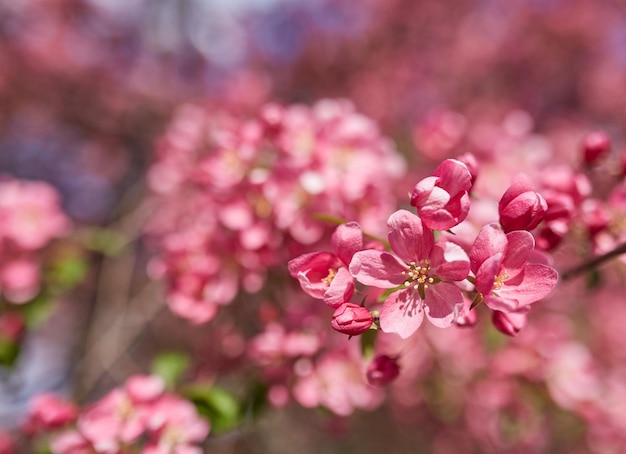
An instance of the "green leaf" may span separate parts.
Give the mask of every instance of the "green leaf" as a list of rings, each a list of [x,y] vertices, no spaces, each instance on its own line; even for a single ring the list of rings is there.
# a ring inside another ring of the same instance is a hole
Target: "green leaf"
[[[393,293],[399,290],[404,289],[407,287],[405,285],[401,285],[396,287],[385,290],[378,298],[377,301],[379,303],[384,303],[389,296]]]
[[[48,299],[41,295],[40,295],[28,303],[21,305],[21,310],[26,322],[27,327],[32,328],[36,327],[46,320],[52,312],[53,306]]]
[[[199,414],[210,420],[213,433],[223,433],[235,427],[240,423],[242,414],[240,405],[235,396],[225,389],[211,385],[201,384],[195,384],[188,387],[184,390],[184,395],[192,401],[196,407]]]
[[[161,377],[165,382],[168,388],[173,389],[183,375],[188,369],[190,362],[189,356],[183,353],[177,352],[166,352],[159,355],[153,360],[152,367],[152,373]]]
[[[374,350],[376,338],[378,334],[378,330],[371,329],[366,331],[360,336],[361,348],[362,354],[365,359],[373,358],[374,354]]]
[[[9,366],[9,367],[13,365],[19,354],[19,344],[15,342],[10,341],[0,338],[0,365]]]
[[[68,256],[60,259],[53,265],[50,271],[50,277],[54,284],[58,285],[63,288],[68,289],[75,287],[77,285],[83,280],[87,273],[88,267],[87,261],[82,256]]]

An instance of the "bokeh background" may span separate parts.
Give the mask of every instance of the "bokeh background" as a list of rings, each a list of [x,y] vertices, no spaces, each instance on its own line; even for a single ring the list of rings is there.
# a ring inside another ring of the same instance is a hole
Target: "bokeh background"
[[[0,174],[48,182],[61,192],[62,205],[81,232],[67,254],[77,259],[81,281],[54,309],[49,318],[25,338],[18,362],[10,369],[0,368],[0,426],[12,427],[34,393],[51,389],[83,402],[92,401],[133,374],[147,371],[156,352],[167,350],[186,351],[199,359],[193,372],[200,376],[217,367],[210,341],[235,342],[222,333],[235,321],[251,317],[251,311],[239,308],[210,326],[192,326],[172,315],[165,306],[162,285],[149,279],[147,270],[152,251],[150,241],[138,240],[154,206],[145,178],[166,128],[181,106],[193,102],[210,112],[224,110],[237,115],[252,115],[267,102],[310,104],[322,98],[348,98],[359,111],[376,121],[408,162],[407,182],[416,182],[441,160],[470,149],[480,157],[498,155],[499,163],[539,160],[549,142],[553,155],[565,162],[577,161],[582,136],[591,129],[602,129],[612,136],[614,150],[622,151],[626,116],[626,4],[623,0],[443,0],[438,2],[411,0],[0,0]],[[215,437],[206,445],[207,452],[232,453],[435,452],[452,452],[463,443],[463,424],[450,422],[444,396],[438,396],[412,415],[391,416],[390,408],[361,412],[346,420],[293,406],[287,411],[269,412],[256,422]],[[563,413],[554,429],[560,448],[548,444],[544,452],[587,452],[583,424]],[[533,139],[514,146],[495,140],[501,129]],[[231,371],[238,359],[219,357],[219,368]],[[496,169],[492,171],[494,194],[503,188]],[[238,378],[227,375],[230,386],[236,387]],[[445,439],[447,423],[455,427]]]

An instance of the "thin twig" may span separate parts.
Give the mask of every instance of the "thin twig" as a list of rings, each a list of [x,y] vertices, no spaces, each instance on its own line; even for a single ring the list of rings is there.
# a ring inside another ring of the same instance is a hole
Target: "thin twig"
[[[618,246],[614,249],[604,254],[582,263],[560,274],[560,278],[563,280],[567,280],[575,277],[588,271],[590,271],[596,268],[603,263],[619,255],[626,253],[626,243],[625,243]]]

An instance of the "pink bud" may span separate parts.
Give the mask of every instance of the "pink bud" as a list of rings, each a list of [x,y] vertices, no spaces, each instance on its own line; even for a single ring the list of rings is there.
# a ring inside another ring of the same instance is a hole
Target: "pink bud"
[[[376,386],[383,386],[393,381],[399,376],[400,370],[396,360],[386,355],[378,355],[368,367],[366,374],[369,384]]]
[[[586,135],[583,141],[583,152],[584,154],[583,159],[586,164],[592,164],[603,158],[610,152],[611,144],[609,136],[604,131],[593,131]]]
[[[492,321],[496,329],[505,334],[511,336],[516,336],[519,332],[526,324],[527,317],[525,313],[507,313],[499,311],[493,311]]]
[[[337,331],[351,336],[358,335],[369,329],[373,322],[373,318],[369,310],[361,306],[351,303],[344,303],[335,310],[331,324],[332,327]]]
[[[500,222],[504,231],[507,233],[516,230],[533,230],[543,219],[548,209],[548,205],[545,199],[538,193],[532,190],[532,186],[529,178],[522,174],[518,174],[514,179],[511,185],[503,195],[499,203],[499,208]]]
[[[18,341],[24,332],[25,324],[24,318],[20,313],[14,312],[6,312],[0,316],[0,338],[13,342]]]

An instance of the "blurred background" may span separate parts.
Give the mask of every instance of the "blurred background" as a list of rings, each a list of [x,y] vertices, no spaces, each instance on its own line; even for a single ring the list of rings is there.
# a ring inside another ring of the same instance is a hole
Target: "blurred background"
[[[11,429],[35,392],[52,389],[84,403],[92,401],[133,374],[147,371],[156,352],[167,350],[184,351],[200,358],[193,371],[194,376],[211,375],[217,361],[208,345],[213,337],[226,344],[235,341],[213,326],[192,326],[171,314],[165,306],[162,285],[149,279],[147,271],[152,253],[150,241],[137,241],[155,205],[145,179],[166,129],[182,105],[193,103],[210,112],[226,111],[233,115],[252,116],[267,102],[311,104],[322,98],[350,98],[357,110],[377,122],[407,162],[407,190],[441,160],[467,150],[502,164],[510,154],[513,168],[521,161],[540,160],[548,142],[552,159],[568,163],[578,161],[580,139],[592,128],[610,133],[615,150],[623,149],[626,113],[626,2],[619,0],[443,0],[438,2],[405,0],[0,0],[0,177],[45,181],[60,191],[62,206],[79,233],[52,254],[66,258],[64,271],[77,283],[23,341],[19,357],[13,367],[0,367],[0,425]],[[447,412],[443,394],[409,416],[384,408],[343,419],[295,407],[288,411],[268,413],[256,423],[217,436],[206,445],[207,452],[322,452],[452,452],[465,441],[462,424]],[[585,436],[584,424],[560,409],[552,441],[535,452],[588,452],[577,443]],[[506,147],[497,138],[501,130],[535,140]],[[238,309],[218,322],[223,331],[248,312]],[[234,355],[219,358],[219,368],[232,371],[241,360]],[[496,175],[492,192],[503,189]],[[447,424],[455,427],[445,438]]]

